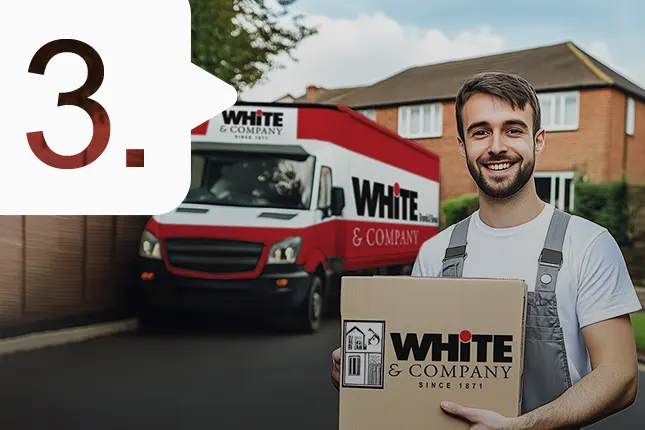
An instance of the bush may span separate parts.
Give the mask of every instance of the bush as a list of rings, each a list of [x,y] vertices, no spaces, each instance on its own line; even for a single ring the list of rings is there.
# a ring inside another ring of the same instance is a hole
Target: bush
[[[596,223],[608,229],[620,246],[629,246],[628,227],[629,218],[628,205],[628,187],[626,181],[598,183],[589,183],[576,180],[574,198],[574,214]]]
[[[443,229],[466,218],[479,208],[478,194],[466,194],[444,201],[442,204],[441,212],[442,216],[441,223]]]

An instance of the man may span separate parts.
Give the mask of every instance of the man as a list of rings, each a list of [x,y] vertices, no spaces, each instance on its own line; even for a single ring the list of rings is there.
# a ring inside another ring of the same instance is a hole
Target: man
[[[446,403],[440,405],[445,412],[469,421],[472,429],[548,429],[581,428],[632,405],[637,392],[638,372],[635,345],[629,314],[641,309],[621,252],[614,239],[606,229],[580,217],[571,216],[542,201],[537,194],[533,177],[536,160],[546,147],[546,134],[540,123],[541,111],[535,91],[527,81],[516,75],[490,72],[476,75],[463,83],[456,100],[456,115],[458,131],[458,149],[479,189],[480,209],[467,219],[442,231],[422,245],[413,269],[413,276],[434,277],[475,277],[524,279],[529,287],[525,352],[525,366],[522,414],[516,418],[504,417],[495,412]],[[338,389],[340,348],[333,352],[332,380]]]

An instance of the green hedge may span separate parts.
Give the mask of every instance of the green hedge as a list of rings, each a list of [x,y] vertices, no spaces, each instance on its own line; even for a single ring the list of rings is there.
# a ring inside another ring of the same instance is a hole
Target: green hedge
[[[442,216],[441,221],[442,228],[445,228],[462,220],[467,217],[479,208],[478,194],[465,194],[454,198],[446,200],[442,203],[441,212]]]
[[[629,246],[628,227],[629,216],[628,207],[628,185],[625,181],[596,183],[592,183],[576,181],[575,185],[574,200],[574,210],[572,213],[596,223],[608,229],[620,246]]]
[[[608,229],[620,246],[629,246],[628,225],[629,220],[628,203],[628,185],[626,181],[595,183],[589,183],[576,178],[574,196],[574,209],[573,214],[582,217],[598,224]],[[441,228],[443,229],[464,219],[479,208],[478,194],[465,194],[445,201],[441,204]]]

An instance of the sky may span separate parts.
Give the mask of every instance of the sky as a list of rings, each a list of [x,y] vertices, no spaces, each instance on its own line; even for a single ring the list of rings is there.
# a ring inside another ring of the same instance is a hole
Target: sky
[[[414,66],[510,51],[570,41],[645,89],[645,26],[641,25],[645,12],[645,0],[541,0],[535,3],[503,0],[314,0],[298,0],[290,9],[291,13],[304,15],[306,23],[318,27],[319,33],[302,41],[292,53],[297,63],[282,55],[278,60],[284,67],[266,74],[264,80],[239,95],[245,101],[272,101],[286,94],[302,95],[309,84],[330,88],[372,84]]]

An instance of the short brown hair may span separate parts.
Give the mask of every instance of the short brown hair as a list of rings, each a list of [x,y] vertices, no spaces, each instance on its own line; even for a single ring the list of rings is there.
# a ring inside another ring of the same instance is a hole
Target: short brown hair
[[[533,111],[533,133],[536,133],[541,127],[541,113],[540,106],[535,89],[527,80],[516,74],[501,72],[483,72],[474,75],[465,81],[459,89],[456,99],[456,117],[458,132],[461,139],[465,141],[464,127],[461,113],[464,105],[474,94],[481,93],[497,97],[505,101],[511,105],[514,110],[517,107],[523,111],[528,102]]]

